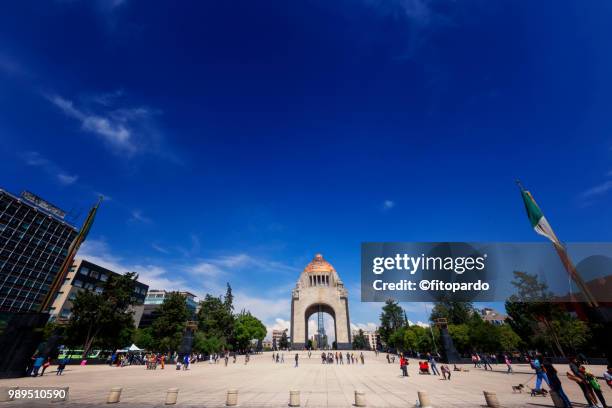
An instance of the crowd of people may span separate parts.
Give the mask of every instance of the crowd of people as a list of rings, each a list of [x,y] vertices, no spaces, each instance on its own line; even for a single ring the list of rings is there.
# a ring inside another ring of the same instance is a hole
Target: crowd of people
[[[353,365],[361,363],[362,365],[365,364],[365,357],[362,351],[357,357],[354,352],[350,352],[346,351],[344,354],[342,351],[336,351],[335,353],[329,352],[321,352],[321,358],[322,364],[334,364],[343,365],[346,359],[347,365],[353,364]]]
[[[513,361],[528,364],[533,371],[533,376],[523,383],[511,388],[521,389],[535,379],[532,395],[546,395],[548,391],[542,389],[545,383],[558,397],[566,408],[571,408],[572,404],[564,389],[560,378],[563,374],[579,387],[589,408],[608,407],[596,374],[587,370],[584,356],[571,357],[567,372],[561,374],[551,359],[540,354],[512,356],[508,354],[499,355],[474,352],[471,356],[473,367],[493,372],[492,364],[505,364],[505,374],[514,374]],[[196,353],[181,355],[175,352],[167,354],[159,353],[112,353],[106,362],[111,366],[122,367],[130,365],[145,365],[147,370],[164,369],[167,363],[174,364],[177,370],[188,370],[191,364],[207,360],[211,364],[218,364],[223,360],[225,366],[237,363],[238,353],[227,351],[220,353],[215,353],[207,356]],[[418,374],[440,376],[442,380],[451,380],[452,371],[470,371],[459,367],[455,364],[451,370],[447,364],[439,363],[440,357],[437,353],[416,354],[418,361]],[[364,352],[348,351],[335,351],[325,350],[320,353],[321,364],[350,365],[366,364]],[[52,362],[51,358],[45,358],[36,354],[31,359],[26,371],[28,376],[36,377],[43,375]],[[386,353],[386,362],[393,365],[398,357],[402,377],[409,377],[410,360],[408,354],[402,353],[396,354]],[[273,363],[282,364],[285,360],[285,351],[273,351],[272,355]],[[607,370],[603,373],[603,378],[608,387],[612,388],[612,366],[608,365]],[[68,363],[68,358],[58,359],[56,375],[61,375]],[[296,352],[293,358],[295,363],[294,367],[298,368],[300,355]],[[245,352],[244,357],[244,365],[250,362],[250,352]],[[312,350],[308,350],[308,358],[312,357]],[[378,357],[379,351],[374,352]]]
[[[531,395],[546,395],[547,391],[542,389],[543,382],[556,394],[563,403],[565,408],[569,408],[573,406],[562,385],[559,372],[553,365],[552,358],[537,355],[523,355],[524,360],[534,371],[534,375],[525,382],[529,383],[535,377],[535,384]],[[599,382],[597,376],[587,370],[585,366],[586,362],[583,357],[573,357],[569,363],[569,369],[565,374],[567,378],[577,384],[584,396],[587,408],[608,407]],[[424,360],[418,361],[418,373],[421,374],[441,376],[443,380],[450,380],[452,373],[448,365],[442,363],[438,371],[438,364],[434,355],[427,353]],[[493,370],[491,363],[498,364],[500,360],[495,354],[489,354],[473,353],[471,357],[474,368],[481,368],[488,372]],[[399,353],[399,362],[402,377],[409,377],[408,369],[409,359],[407,355]],[[506,374],[513,374],[512,357],[505,353],[501,358],[506,367]],[[603,373],[603,377],[608,387],[612,388],[612,366],[608,365],[607,371]],[[395,355],[387,354],[386,358],[388,363],[394,363]],[[452,371],[469,371],[459,367],[455,364]],[[522,389],[525,384],[520,384],[514,389]]]

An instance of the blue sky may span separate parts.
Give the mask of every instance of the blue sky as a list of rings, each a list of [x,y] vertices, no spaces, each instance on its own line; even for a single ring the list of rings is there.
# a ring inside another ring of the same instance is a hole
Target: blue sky
[[[271,327],[289,320],[289,291],[306,263],[319,251],[334,265],[349,288],[352,321],[361,324],[378,321],[380,304],[359,304],[359,250],[361,241],[539,241],[529,226],[514,181],[518,177],[530,188],[560,237],[566,241],[610,241],[612,219],[608,210],[612,201],[612,55],[609,51],[611,2],[453,2],[410,0],[184,2],[104,1],[63,0],[43,3],[32,1],[6,3],[0,16],[0,185],[16,194],[27,188],[68,211],[79,224],[99,193],[107,196],[82,254],[121,270],[135,270],[154,287],[187,288],[198,294],[222,292],[226,280],[234,285],[239,306],[249,308]],[[405,304],[411,321],[426,320],[424,304]]]

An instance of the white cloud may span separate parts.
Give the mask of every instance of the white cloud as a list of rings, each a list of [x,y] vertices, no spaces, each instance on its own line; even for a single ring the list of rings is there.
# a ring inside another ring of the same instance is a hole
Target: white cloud
[[[78,176],[76,175],[71,175],[64,173],[60,173],[56,175],[61,184],[65,185],[69,185],[74,183],[78,180]]]
[[[249,311],[264,323],[272,321],[278,318],[290,318],[290,299],[289,295],[283,297],[269,298],[254,296],[245,292],[244,290],[238,290],[234,292],[235,298],[234,297],[235,310],[238,312],[244,309]]]
[[[102,138],[111,145],[126,150],[131,153],[135,152],[135,147],[132,143],[130,130],[127,129],[125,121],[117,118],[108,117],[87,113],[75,107],[72,101],[65,99],[58,95],[54,95],[48,98],[52,103],[62,110],[66,115],[81,122],[81,126],[83,130],[96,134]]]
[[[377,330],[378,329],[378,325],[377,324],[372,322],[367,322],[369,323],[351,323],[351,329],[354,330],[358,330],[360,329],[364,331],[368,331],[372,332]]]
[[[382,207],[383,211],[387,211],[390,210],[396,206],[395,202],[391,200],[385,200],[383,203]]]
[[[130,156],[142,153],[153,153],[177,163],[181,163],[166,147],[162,147],[162,136],[154,120],[159,111],[144,107],[112,108],[113,101],[122,95],[122,91],[103,95],[89,99],[89,106],[77,106],[73,101],[58,95],[45,96],[51,103],[62,111],[66,116],[79,122],[82,131],[96,135],[101,140],[114,152],[121,155]]]
[[[152,220],[144,215],[142,211],[137,209],[131,211],[131,215],[129,219],[128,218],[128,222],[134,223],[151,224]]]
[[[290,333],[290,322],[291,321],[280,318],[276,318],[272,324],[266,326],[267,330],[266,340],[272,340],[272,334],[273,330],[288,330],[288,336]]]
[[[29,151],[21,154],[20,156],[26,165],[39,168],[62,185],[66,186],[74,184],[79,179],[78,175],[71,174],[63,169],[55,163],[41,155],[39,152],[33,151]]]
[[[152,243],[151,246],[154,250],[163,254],[169,254],[170,252],[170,251],[163,247],[155,243]]]
[[[408,322],[410,326],[414,325],[419,326],[425,328],[429,328],[430,326],[430,324],[425,322],[419,321],[418,321],[415,323],[409,320],[408,321]]]
[[[595,186],[583,192],[581,195],[584,198],[592,198],[596,196],[602,195],[612,190],[612,180],[609,180],[605,182]]]
[[[149,285],[149,289],[184,290],[188,290],[186,282],[159,265],[149,264],[143,265],[131,263],[112,253],[109,246],[106,241],[90,239],[84,242],[79,251],[77,256],[118,273],[135,272],[139,275],[139,281]]]
[[[224,270],[218,266],[210,262],[202,261],[188,268],[189,272],[193,274],[200,275],[207,277],[217,277],[221,276],[225,274]]]

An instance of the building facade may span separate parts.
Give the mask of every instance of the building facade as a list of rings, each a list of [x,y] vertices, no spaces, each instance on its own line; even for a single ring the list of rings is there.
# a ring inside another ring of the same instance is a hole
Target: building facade
[[[363,334],[370,350],[375,350],[380,342],[380,337],[378,333],[378,331],[371,331],[363,330]],[[357,329],[352,331],[353,337],[359,334],[359,329]]]
[[[157,310],[171,291],[153,289],[148,291],[147,295],[144,301],[143,313],[138,327],[143,328],[150,327],[157,316]],[[195,295],[189,292],[182,291],[178,293],[184,296],[186,300],[187,307],[193,316],[195,316],[198,305]]]
[[[505,324],[505,320],[509,317],[508,316],[495,310],[491,308],[483,308],[480,312],[481,316],[483,320],[494,325],[501,325]]]
[[[314,258],[305,268],[301,274],[292,292],[291,301],[291,326],[290,326],[293,349],[304,349],[309,338],[308,320],[313,314],[317,314],[319,318],[319,334],[323,334],[322,329],[322,313],[327,313],[333,318],[336,343],[336,349],[352,349],[348,300],[348,292],[334,267],[320,254],[316,254]]]
[[[0,312],[7,313],[38,311],[43,300],[48,293],[51,285],[67,255],[69,247],[78,234],[77,228],[64,220],[65,214],[62,210],[26,191],[19,198],[0,188]]]
[[[120,275],[120,274],[83,259],[76,259],[70,268],[59,290],[51,307],[51,317],[56,320],[60,321],[64,321],[70,318],[72,311],[72,301],[76,298],[77,292],[85,290],[95,292],[100,294],[103,293],[104,286],[109,279]],[[133,295],[133,306],[135,326],[138,326],[143,313],[145,299],[147,295],[148,285],[144,284],[140,282],[136,282]]]

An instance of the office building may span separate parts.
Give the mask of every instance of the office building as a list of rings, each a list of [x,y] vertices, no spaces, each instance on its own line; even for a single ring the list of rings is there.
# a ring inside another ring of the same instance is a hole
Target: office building
[[[69,319],[72,311],[72,303],[79,291],[86,290],[95,292],[101,294],[107,281],[113,277],[119,276],[119,273],[110,270],[83,259],[76,259],[71,267],[60,288],[51,307],[51,317],[61,322]],[[137,281],[133,293],[133,306],[135,326],[138,326],[144,310],[144,303],[149,286]]]
[[[144,307],[143,314],[138,327],[142,328],[149,327],[153,322],[157,316],[157,310],[164,301],[165,299],[172,291],[161,290],[157,289],[153,289],[148,291],[147,295],[144,301]],[[179,293],[185,297],[187,307],[192,315],[192,318],[195,318],[196,310],[198,306],[195,295],[186,291],[180,291]]]
[[[495,310],[491,308],[485,307],[479,311],[481,316],[483,320],[494,325],[498,325],[499,326],[505,324],[505,320],[509,317],[508,316]]]
[[[48,293],[51,285],[68,253],[68,249],[78,233],[77,228],[65,221],[65,212],[31,193],[25,191],[19,198],[0,188],[0,313],[31,312],[38,311],[43,300]]]
[[[367,330],[363,330],[363,334],[366,340],[366,342],[370,350],[375,350],[377,346],[380,342],[380,337],[377,330],[371,331]],[[359,334],[359,329],[354,329],[352,332],[353,338],[357,335]]]

